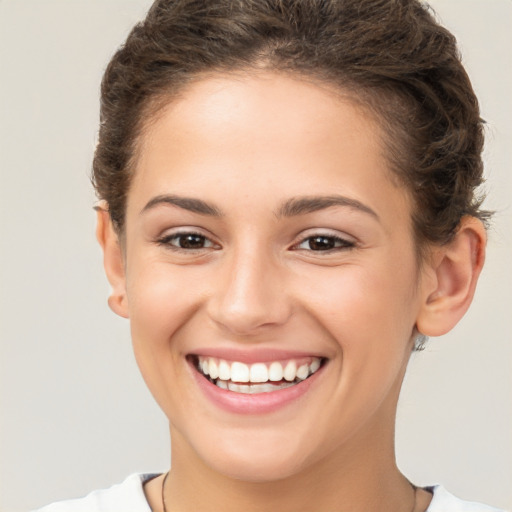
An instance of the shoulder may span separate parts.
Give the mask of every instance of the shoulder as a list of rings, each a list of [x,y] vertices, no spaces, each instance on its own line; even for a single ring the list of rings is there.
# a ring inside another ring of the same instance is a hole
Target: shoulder
[[[433,494],[432,500],[426,512],[505,512],[501,510],[487,505],[474,502],[464,501],[451,494],[439,485],[424,488]]]
[[[109,488],[95,491],[82,498],[62,501],[48,505],[33,512],[118,512],[121,510],[124,512],[152,512],[145,497],[143,487],[143,483],[159,475],[155,474],[132,474],[121,483]]]

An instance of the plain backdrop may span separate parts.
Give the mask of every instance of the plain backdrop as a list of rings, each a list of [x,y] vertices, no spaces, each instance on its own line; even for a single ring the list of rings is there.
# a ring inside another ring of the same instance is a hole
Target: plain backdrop
[[[108,286],[103,274],[101,256],[94,237],[94,195],[88,179],[97,132],[99,83],[108,59],[149,5],[149,0],[0,0],[0,402],[0,511],[20,511],[117,483],[132,472],[165,470],[170,462],[167,422],[144,386],[132,356],[127,322],[115,316],[107,307]],[[512,508],[512,129],[512,2],[508,0],[438,0],[431,2],[442,20],[459,38],[464,61],[481,101],[482,115],[487,120],[486,171],[489,208],[497,210],[489,241],[487,263],[472,309],[455,330],[443,338],[432,340],[425,351],[412,358],[398,411],[397,446],[399,467],[417,484],[443,483],[450,491],[462,497]]]

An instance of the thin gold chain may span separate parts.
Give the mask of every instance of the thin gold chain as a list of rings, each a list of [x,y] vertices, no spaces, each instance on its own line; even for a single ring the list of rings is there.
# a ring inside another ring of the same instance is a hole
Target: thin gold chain
[[[163,512],[167,512],[165,500],[164,489],[165,491],[165,485],[169,472],[167,472],[163,480],[162,487],[162,498],[163,508]]]

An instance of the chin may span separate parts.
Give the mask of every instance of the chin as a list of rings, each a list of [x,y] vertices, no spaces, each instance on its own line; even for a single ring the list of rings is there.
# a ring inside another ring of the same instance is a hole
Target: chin
[[[286,459],[270,454],[266,456],[261,456],[256,459],[248,460],[238,458],[224,456],[223,460],[212,461],[212,469],[228,478],[251,483],[267,483],[286,479],[300,473],[303,468],[303,461]],[[295,455],[294,459],[298,459]]]
[[[198,447],[207,449],[196,452],[206,464],[216,472],[230,478],[247,482],[258,483],[277,481],[293,476],[304,470],[308,459],[305,454],[309,451],[297,445],[300,444],[289,436],[285,441],[281,434],[281,440],[257,439],[245,440],[217,443],[209,443],[208,447]]]

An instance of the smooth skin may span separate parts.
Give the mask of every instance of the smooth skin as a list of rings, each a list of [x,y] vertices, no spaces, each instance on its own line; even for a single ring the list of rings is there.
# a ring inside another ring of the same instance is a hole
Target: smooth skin
[[[348,96],[325,85],[293,76],[262,71],[242,74],[210,75],[196,81],[148,123],[139,143],[135,173],[128,196],[125,231],[119,241],[105,208],[99,211],[97,236],[104,250],[105,269],[113,290],[108,303],[117,314],[130,319],[134,349],[144,380],[169,420],[172,440],[172,468],[165,489],[167,511],[351,511],[408,512],[426,509],[431,497],[426,491],[415,491],[395,465],[394,428],[398,396],[417,331],[433,337],[448,332],[469,308],[484,258],[485,230],[478,220],[464,217],[454,241],[442,247],[431,247],[425,260],[418,262],[411,222],[413,204],[406,190],[392,179],[378,121]],[[185,357],[207,347],[296,350],[326,358],[328,363],[304,397],[271,413],[242,415],[222,410],[200,391]],[[161,478],[151,481],[145,489],[152,510],[161,510]]]

